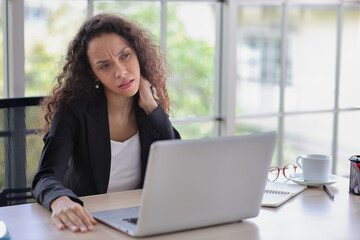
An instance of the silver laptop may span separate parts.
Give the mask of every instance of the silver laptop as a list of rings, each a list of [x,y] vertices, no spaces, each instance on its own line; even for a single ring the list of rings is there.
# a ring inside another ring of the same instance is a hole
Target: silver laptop
[[[260,210],[268,170],[272,157],[276,140],[276,132],[267,133],[193,140],[169,140],[156,142],[151,146],[140,207],[136,207],[95,212],[91,214],[98,220],[130,235],[138,237],[160,234],[238,221],[257,216]]]

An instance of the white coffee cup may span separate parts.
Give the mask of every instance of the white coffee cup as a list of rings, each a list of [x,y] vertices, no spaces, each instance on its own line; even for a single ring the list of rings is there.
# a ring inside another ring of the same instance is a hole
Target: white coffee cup
[[[327,155],[313,154],[305,154],[307,155],[302,155],[297,157],[296,161],[298,166],[302,169],[303,173],[303,177],[305,181],[314,182],[326,182],[328,179],[330,173],[330,169],[332,158],[332,157]]]

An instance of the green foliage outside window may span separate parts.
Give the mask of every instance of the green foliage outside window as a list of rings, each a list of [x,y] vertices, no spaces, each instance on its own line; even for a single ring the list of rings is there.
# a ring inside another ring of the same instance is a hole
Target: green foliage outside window
[[[214,94],[214,46],[211,46],[203,40],[191,39],[185,32],[182,24],[177,21],[175,9],[168,9],[168,32],[167,37],[168,61],[170,66],[171,76],[169,83],[170,94],[175,112],[175,117],[182,118],[200,116],[213,116]]]
[[[184,28],[184,24],[179,20],[176,10],[179,5],[175,4],[171,4],[168,8],[167,23],[167,55],[170,71],[170,78],[168,82],[169,95],[171,100],[173,113],[171,116],[175,118],[183,118],[203,116],[214,116],[214,97],[215,47],[204,40],[193,38],[187,34]],[[195,123],[175,126],[179,131],[183,139],[201,138],[214,136],[214,122],[206,122],[204,123]],[[208,27],[213,28],[216,26],[209,26]]]
[[[184,118],[202,116],[213,116],[214,96],[214,74],[215,50],[213,46],[203,40],[191,38],[186,32],[182,23],[177,15],[177,7],[181,4],[168,4],[167,9],[167,31],[166,54],[169,73],[168,88],[171,105],[170,118]],[[116,2],[100,2],[95,5],[95,13],[110,12],[114,14],[118,14],[136,22],[149,31],[154,37],[154,41],[160,41],[160,5],[153,3],[142,3]],[[212,122],[181,125],[179,123],[176,127],[184,139],[209,137],[213,136],[214,126]],[[208,26],[212,28],[216,26]]]
[[[170,118],[180,118],[213,115],[214,77],[214,47],[203,40],[194,39],[187,35],[182,22],[177,18],[176,3],[167,8],[167,55],[169,74],[168,87],[171,103],[171,109]],[[30,41],[25,38],[25,96],[39,96],[49,94],[57,75],[61,71],[62,61],[66,47],[84,19],[80,16],[86,16],[85,12],[77,12],[76,15],[71,3],[65,1],[56,8],[52,7],[34,8],[25,6],[25,12],[34,11],[31,15],[46,24],[45,33],[46,39],[41,39],[37,41]],[[129,2],[117,2],[95,2],[95,13],[108,12],[121,15],[136,22],[144,28],[148,30],[150,34],[154,36],[154,41],[160,42],[160,23],[161,9],[159,3]],[[27,185],[31,184],[32,177],[37,167],[41,152],[42,144],[41,136],[27,136],[28,145],[27,156]],[[175,126],[184,139],[208,137],[213,136],[214,126],[213,121],[203,123],[183,124]],[[4,149],[0,147],[0,189],[4,188],[5,172],[4,160],[5,156]],[[27,20],[25,15],[25,36],[32,37],[33,31],[27,24]],[[3,87],[3,64],[0,64],[0,92]],[[0,47],[0,63],[2,63],[2,47]],[[0,42],[2,45],[2,31],[0,31]],[[0,139],[0,146],[4,146],[3,139]],[[1,129],[4,123],[0,121]],[[38,112],[34,112],[34,117]],[[70,19],[71,25],[67,20]]]
[[[125,18],[136,23],[137,24],[148,31],[150,35],[154,36],[154,41],[159,43],[160,39],[160,17],[161,11],[159,3],[149,2],[120,2],[114,1],[112,2],[99,2],[95,3],[95,14],[102,13],[109,13],[117,15]]]
[[[50,5],[51,7],[46,8],[41,5],[37,6],[25,6],[25,92],[25,96],[40,96],[49,94],[51,89],[54,85],[56,76],[60,73],[62,65],[62,59],[65,54],[66,48],[68,44],[83,20],[85,20],[86,13],[85,9],[75,8],[76,5],[72,6],[70,2],[57,3],[57,7]],[[45,25],[40,33],[45,39],[38,38],[34,33],[33,25],[29,25],[32,21],[40,21],[39,28]],[[26,13],[31,13],[28,19]]]
[[[179,118],[199,116],[209,116],[213,115],[214,77],[214,47],[203,40],[194,39],[188,36],[182,23],[177,16],[177,4],[169,4],[167,10],[167,47],[166,52],[170,76],[168,80],[168,87],[173,111],[172,117]],[[110,3],[102,2],[95,5],[96,13],[105,12],[109,12],[123,16],[135,21],[155,36],[155,40],[159,41],[160,37],[160,5],[152,3],[140,3],[114,2]]]

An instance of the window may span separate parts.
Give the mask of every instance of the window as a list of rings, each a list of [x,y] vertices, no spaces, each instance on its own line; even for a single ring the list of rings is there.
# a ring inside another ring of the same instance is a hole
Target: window
[[[176,110],[170,113],[171,117],[175,120],[175,124],[181,133],[183,138],[197,138],[213,136],[214,131],[214,101],[215,67],[215,48],[216,26],[216,4],[204,2],[186,3],[173,1],[166,3],[166,19],[161,19],[161,11],[162,7],[159,1],[94,1],[94,14],[104,12],[108,12],[126,17],[136,22],[151,33],[159,43],[166,42],[162,47],[166,47],[165,51],[167,56],[168,66],[170,72],[170,76],[168,80],[168,87],[170,99],[172,104],[171,107]],[[200,123],[196,119],[190,122],[176,121],[176,119],[204,117],[210,118]],[[203,15],[199,22],[198,13],[200,10]],[[161,36],[162,31],[166,33],[166,36]],[[206,29],[203,28],[204,24],[208,26]],[[161,28],[164,27],[166,31]]]
[[[281,7],[270,5],[260,6],[251,4],[239,6],[238,11],[237,34],[237,69],[236,102],[236,112],[237,116],[241,116],[252,114],[277,113],[279,108],[281,73]],[[277,131],[278,127],[278,118],[274,116],[264,118],[241,118],[237,120],[235,127],[236,134],[246,134],[270,131]],[[273,157],[273,162],[277,162],[277,150]]]
[[[360,119],[359,107],[360,103],[357,99],[358,80],[360,74],[358,66],[360,53],[359,36],[360,17],[359,2],[346,3],[342,6],[331,1],[325,1],[314,3],[296,1],[289,1],[285,4],[272,3],[254,3],[250,1],[238,1],[237,50],[237,70],[236,133],[241,134],[277,130],[279,134],[278,148],[273,160],[273,164],[280,165],[294,162],[298,155],[306,153],[316,153],[333,155],[334,160],[333,169],[338,175],[349,175],[348,157],[356,153],[355,139],[360,133],[355,126]]]
[[[338,144],[337,149],[338,161],[336,167],[338,173],[344,175],[348,175],[349,171],[348,160],[351,155],[359,154],[359,148],[358,139],[360,135],[360,130],[359,126],[360,118],[360,105],[358,88],[360,89],[360,70],[359,66],[360,60],[360,3],[356,4],[344,4],[343,21],[343,28],[341,50],[340,84],[339,89],[339,109],[342,110],[339,114]]]
[[[357,66],[360,61],[360,5],[349,4],[344,6],[343,19],[343,27],[341,51],[340,88],[340,95],[339,104],[341,108],[345,108],[360,107],[360,102],[358,96],[359,95],[358,90],[360,87],[358,83],[360,75],[360,68]]]
[[[0,11],[0,98],[3,98],[4,96],[4,68],[3,70],[4,65],[3,62],[4,56],[3,45],[4,47],[3,39],[4,35],[3,34],[3,16],[2,18],[3,11]],[[0,9],[3,9],[3,5],[2,7],[3,1],[0,1]]]
[[[288,11],[288,23],[287,27],[288,33],[288,38],[291,43],[291,47],[292,67],[291,72],[293,83],[291,86],[286,86],[285,93],[285,111],[302,111],[325,109],[332,109],[334,105],[335,71],[336,67],[336,24],[337,10],[335,6],[309,6],[305,5],[295,6],[290,5]],[[320,95],[327,97],[318,97]]]
[[[244,81],[255,82],[266,84],[270,84],[272,83],[278,85],[280,77],[280,67],[281,45],[281,41],[280,37],[275,39],[268,38],[264,37],[257,37],[247,37],[244,41],[243,48],[239,51],[243,51],[247,54],[239,54],[242,58],[238,62],[240,78]]]
[[[287,26],[288,34],[288,41],[292,43],[290,47],[292,62],[291,74],[292,78],[292,85],[286,85],[284,103],[284,125],[283,156],[284,162],[292,162],[298,155],[306,153],[319,153],[332,155],[333,113],[326,113],[316,112],[316,110],[321,110],[326,111],[334,108],[335,93],[336,45],[336,28],[337,8],[334,6],[290,5],[288,9],[288,22]],[[313,114],[303,114],[302,111],[312,111],[315,110]],[[292,115],[288,115],[289,112],[298,112],[298,114]]]
[[[2,11],[0,11],[0,98],[3,98],[4,88],[3,90],[4,85],[4,81],[3,76],[4,78],[3,68],[4,64],[3,63],[3,24]],[[5,175],[5,165],[4,161],[5,157],[5,150],[1,147],[0,148],[0,189],[4,189]],[[4,141],[2,137],[0,141],[0,146],[4,146]],[[4,9],[2,5],[3,1],[0,1],[0,9]],[[0,120],[0,126],[3,126],[3,120]],[[4,115],[0,116],[0,119],[4,119]],[[1,130],[3,130],[2,127]]]
[[[3,11],[0,11],[0,98],[4,97],[4,69],[4,65],[3,61],[4,57],[3,46],[3,36],[4,38],[3,31]],[[4,138],[0,138],[0,189],[2,189],[6,186],[4,186],[5,180],[5,148],[4,150],[5,143]],[[1,126],[4,126],[4,116],[2,112],[1,111],[0,118],[0,131],[2,131],[5,129]],[[0,1],[0,9],[3,9],[3,1]]]
[[[283,155],[285,164],[289,163],[293,163],[297,156],[308,153],[314,153],[332,155],[331,149],[332,143],[333,117],[331,113],[315,113],[313,114],[303,114],[289,115],[284,118],[284,132]]]
[[[334,0],[313,1],[303,0],[273,0],[263,1],[241,0],[224,1],[212,0],[185,1],[169,0],[143,0],[139,1],[123,0],[18,0],[24,4],[24,9],[16,5],[10,13],[16,18],[24,17],[24,37],[25,49],[25,78],[19,82],[25,86],[25,96],[35,96],[48,94],[60,69],[62,58],[67,45],[85,18],[94,14],[107,12],[123,16],[136,22],[151,33],[167,57],[169,70],[168,89],[171,102],[171,120],[184,139],[200,138],[231,134],[240,134],[277,131],[279,138],[273,161],[274,166],[294,162],[297,155],[305,153],[333,154],[333,172],[340,175],[349,175],[348,157],[358,153],[357,139],[359,135],[360,107],[358,95],[360,72],[360,1]],[[4,87],[9,85],[3,74],[5,65],[3,52],[15,52],[15,56],[22,57],[23,53],[17,54],[18,49],[4,49],[0,46],[0,97],[3,97]],[[0,24],[0,42],[5,41],[4,32]],[[6,27],[8,19],[0,15],[0,20]]]
[[[25,0],[24,4],[25,54],[25,96],[40,96],[48,94],[53,86],[56,75],[60,73],[62,58],[65,54],[67,46],[77,30],[86,17],[87,1],[83,0],[72,1],[70,0],[55,1],[43,0]]]
[[[261,6],[247,5],[238,7],[237,40],[237,64],[236,109],[236,114],[264,113],[269,112],[277,112],[279,107],[279,91],[281,79],[280,75],[281,71],[281,8],[274,6]]]
[[[242,118],[236,121],[235,130],[235,135],[246,134],[260,133],[262,132],[277,131],[279,122],[277,117],[270,116],[272,117],[268,117],[258,118],[259,117]],[[277,166],[278,152],[276,149],[274,152],[273,159],[272,161],[274,166]],[[278,146],[276,146],[277,150]]]
[[[215,42],[217,30],[216,25],[217,18],[216,13],[216,5],[212,3],[196,3],[170,2],[167,6],[167,57],[171,75],[168,86],[173,112],[173,118],[186,118],[211,117],[202,123],[178,124],[174,125],[179,129],[183,138],[200,138],[213,136],[214,132],[214,99],[215,75]],[[201,18],[198,16],[201,11]]]
[[[171,73],[168,82],[169,93],[172,104],[172,108],[177,110],[171,112],[172,119],[195,118],[191,122],[175,121],[176,126],[181,129],[183,138],[197,138],[213,136],[215,131],[214,126],[215,117],[214,102],[215,72],[215,50],[216,24],[219,4],[213,1],[189,3],[170,1],[162,5],[161,1],[90,1],[93,7],[92,12],[86,12],[88,2],[84,0],[72,1],[46,1],[25,0],[25,83],[25,96],[35,96],[48,94],[61,67],[61,60],[68,44],[87,14],[96,14],[104,12],[116,14],[131,19],[147,30],[162,47],[166,47],[164,51],[167,55],[169,69]],[[167,15],[165,19],[160,18],[165,5]],[[197,19],[199,10],[204,14],[200,23]],[[206,32],[202,26],[207,23]],[[199,121],[198,117],[206,118]]]
[[[336,164],[337,173],[343,175],[348,176],[350,171],[349,166],[349,157],[352,155],[359,155],[359,141],[358,139],[360,135],[359,120],[360,122],[360,110],[356,111],[344,111],[339,114],[338,145],[338,160]]]
[[[159,1],[97,1],[95,0],[94,5],[94,14],[103,13],[103,12],[110,13],[117,15],[123,16],[128,19],[135,22],[145,29],[147,29],[151,34],[155,36],[155,40],[160,41],[160,33],[161,29],[160,27],[161,19],[160,21],[161,7]]]

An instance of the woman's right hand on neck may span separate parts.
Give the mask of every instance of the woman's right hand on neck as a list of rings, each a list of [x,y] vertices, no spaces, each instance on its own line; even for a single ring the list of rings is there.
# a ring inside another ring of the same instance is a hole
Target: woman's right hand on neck
[[[67,228],[73,232],[79,231],[84,232],[91,231],[96,223],[95,219],[91,216],[87,209],[86,209],[78,203],[73,201],[67,196],[61,196],[53,201],[50,206],[52,213],[51,219],[53,226],[61,230]]]

